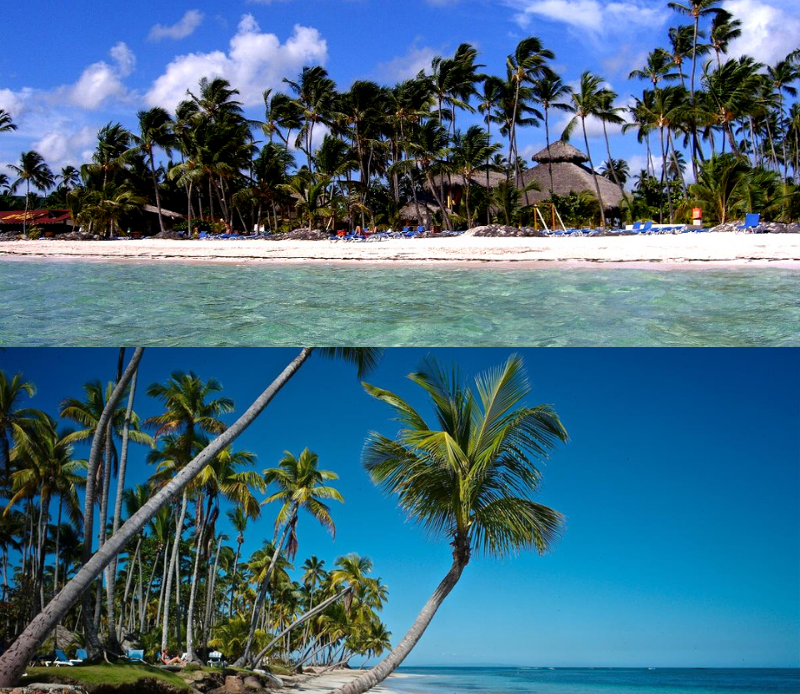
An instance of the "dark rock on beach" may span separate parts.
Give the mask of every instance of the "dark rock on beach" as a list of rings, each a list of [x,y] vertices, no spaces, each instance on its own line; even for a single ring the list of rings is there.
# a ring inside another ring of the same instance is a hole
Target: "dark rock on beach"
[[[178,232],[170,230],[166,230],[155,234],[152,238],[160,239],[179,240],[185,239],[185,235],[182,235]]]
[[[277,240],[310,240],[314,241],[319,240],[327,240],[331,233],[318,229],[298,228],[286,233],[281,234],[277,234],[267,237],[268,239]]]
[[[469,235],[480,237],[545,237],[544,233],[531,227],[525,227],[519,228],[514,226],[500,225],[494,224],[492,225],[482,226],[471,229],[465,233]]]
[[[800,233],[800,227],[797,223],[789,224],[777,222],[761,222],[758,228],[758,233],[773,233],[777,234],[788,233]],[[734,232],[741,231],[738,227],[744,224],[744,220],[737,220],[718,225],[709,230],[713,232]]]
[[[42,683],[32,684],[32,685],[9,688],[0,688],[0,694],[87,694],[86,690],[82,687],[74,685]]]

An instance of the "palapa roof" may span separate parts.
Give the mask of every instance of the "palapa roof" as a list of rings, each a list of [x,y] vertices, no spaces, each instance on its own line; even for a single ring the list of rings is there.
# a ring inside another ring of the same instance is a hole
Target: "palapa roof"
[[[440,174],[432,177],[435,186],[441,187],[443,183],[446,185],[465,187],[465,176],[458,174]],[[489,183],[489,187],[494,188],[502,181],[506,181],[506,174],[501,172],[488,171]],[[487,180],[487,171],[479,171],[472,174],[470,178],[473,183],[486,188]],[[427,181],[424,186],[428,188]]]
[[[582,152],[573,146],[566,142],[560,140],[551,144],[549,150],[546,148],[532,156],[533,161],[540,163],[545,163],[549,161],[556,162],[564,162],[583,163],[589,161],[588,157]]]
[[[439,211],[439,206],[426,201],[418,200],[419,216],[417,216],[417,211],[414,202],[412,201],[403,206],[399,211],[399,215],[400,219],[408,221],[415,221],[418,223],[426,223],[426,207],[428,216],[432,216],[434,213]]]
[[[550,164],[538,164],[532,168],[522,173],[521,187],[535,181],[540,189],[529,191],[528,198],[531,202],[539,202],[550,198],[550,173],[548,169],[552,168],[553,184],[553,192],[560,196],[568,195],[571,191],[577,193],[586,190],[596,197],[595,183],[590,169],[584,165],[562,161],[557,161]],[[623,197],[618,186],[613,182],[598,173],[597,180],[604,207],[608,209],[620,206]]]

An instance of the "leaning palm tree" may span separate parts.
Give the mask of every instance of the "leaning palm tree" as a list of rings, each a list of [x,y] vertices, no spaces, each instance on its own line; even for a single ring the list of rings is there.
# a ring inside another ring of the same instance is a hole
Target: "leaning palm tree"
[[[388,493],[397,495],[400,506],[433,536],[447,539],[452,549],[452,565],[406,635],[383,661],[366,673],[337,690],[335,694],[361,694],[382,681],[401,664],[425,632],[439,607],[455,586],[474,552],[500,558],[530,547],[544,554],[559,534],[563,519],[561,514],[530,499],[542,480],[538,464],[546,460],[557,443],[567,441],[567,434],[551,405],[526,406],[522,403],[530,390],[520,357],[512,355],[504,365],[477,377],[471,388],[454,368],[449,374],[432,359],[424,361],[420,370],[408,377],[430,396],[436,423],[431,425],[412,405],[390,391],[366,385],[368,393],[392,407],[403,427],[394,440],[373,431],[366,442],[362,459],[373,481]]]
[[[345,501],[339,491],[324,483],[338,478],[335,472],[318,469],[318,456],[307,448],[301,452],[299,459],[287,451],[278,466],[264,471],[265,484],[275,484],[279,490],[266,499],[264,503],[278,501],[282,504],[275,523],[275,537],[281,536],[276,542],[271,562],[262,579],[257,599],[253,607],[250,634],[240,661],[243,665],[251,659],[252,643],[272,573],[282,550],[286,552],[287,557],[292,560],[297,550],[297,537],[296,530],[299,511],[303,509],[315,518],[334,535],[335,527],[325,500]]]
[[[44,159],[38,152],[31,150],[21,154],[19,166],[11,164],[7,166],[17,174],[17,179],[11,186],[12,194],[22,183],[26,185],[25,206],[25,213],[23,219],[23,235],[27,230],[27,221],[30,198],[30,192],[31,186],[42,192],[53,185],[55,181],[54,176]]]
[[[719,9],[713,17],[709,36],[710,42],[710,46],[715,51],[717,67],[721,66],[721,54],[727,54],[728,45],[732,41],[740,37],[742,33],[741,29],[742,23],[739,19],[735,19],[731,13],[723,9]]]
[[[582,127],[586,149],[600,207],[601,226],[605,227],[605,207],[600,190],[596,171],[592,162],[586,126],[586,118],[590,116],[598,116],[604,109],[608,102],[607,94],[609,90],[602,86],[603,78],[586,70],[581,76],[579,88],[571,93],[571,99],[570,110],[574,115],[565,128],[561,139],[567,141],[572,131],[579,120]]]

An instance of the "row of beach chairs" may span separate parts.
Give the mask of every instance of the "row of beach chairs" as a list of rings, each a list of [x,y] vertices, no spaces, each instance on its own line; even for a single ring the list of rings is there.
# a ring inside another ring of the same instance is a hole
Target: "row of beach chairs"
[[[402,230],[393,230],[372,232],[367,228],[360,233],[356,232],[337,231],[337,233],[329,237],[329,241],[378,241],[390,239],[419,238],[428,232],[423,224],[415,228],[406,225]],[[449,231],[445,230],[437,233],[437,235],[446,236],[456,236],[462,234],[462,231]]]

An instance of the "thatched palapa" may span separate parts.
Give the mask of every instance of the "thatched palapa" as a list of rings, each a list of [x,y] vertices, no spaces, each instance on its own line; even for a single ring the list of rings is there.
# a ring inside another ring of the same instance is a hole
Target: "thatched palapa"
[[[538,184],[539,190],[530,191],[527,196],[531,202],[540,202],[550,197],[550,169],[552,169],[553,192],[561,197],[573,192],[578,193],[585,190],[596,196],[596,189],[591,169],[584,164],[589,161],[586,155],[568,143],[559,141],[534,155],[533,160],[538,164],[521,174],[520,187],[534,181]],[[598,174],[597,180],[605,209],[619,208],[623,197],[619,188],[614,182]]]

